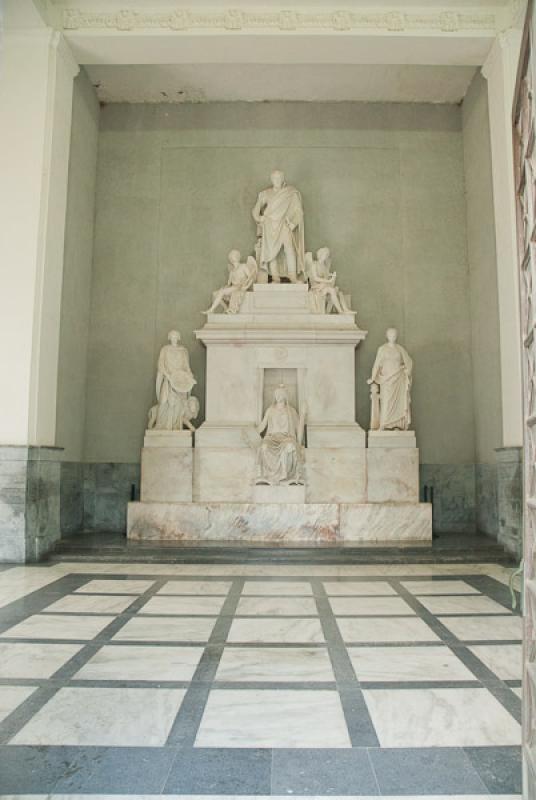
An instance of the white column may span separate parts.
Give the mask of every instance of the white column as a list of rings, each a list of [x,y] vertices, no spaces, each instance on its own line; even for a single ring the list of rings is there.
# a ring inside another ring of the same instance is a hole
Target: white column
[[[56,401],[64,237],[72,105],[73,80],[79,68],[61,34],[47,28],[22,31],[5,31],[0,58],[0,364],[1,371],[0,412],[0,444],[55,445]]]
[[[516,28],[512,28],[497,37],[489,56],[482,69],[483,76],[487,78],[492,162],[499,310],[502,401],[503,447],[522,446],[522,403],[521,342],[519,308],[514,173],[512,139],[512,107],[521,37],[521,32]]]

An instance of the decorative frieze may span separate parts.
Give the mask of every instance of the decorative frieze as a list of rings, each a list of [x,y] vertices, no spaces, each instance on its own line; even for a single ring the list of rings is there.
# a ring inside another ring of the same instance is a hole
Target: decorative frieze
[[[484,12],[456,12],[444,10],[407,13],[395,10],[369,11],[353,11],[341,9],[334,11],[296,11],[288,9],[261,12],[235,8],[218,11],[197,11],[181,8],[170,11],[144,12],[127,9],[116,11],[91,12],[74,8],[64,9],[63,24],[64,30],[97,29],[112,29],[124,32],[143,29],[160,29],[174,31],[190,31],[204,29],[227,31],[268,30],[295,32],[312,30],[321,31],[349,32],[370,29],[389,32],[401,32],[427,29],[444,32],[454,32],[470,30],[495,31],[498,23],[496,14]]]

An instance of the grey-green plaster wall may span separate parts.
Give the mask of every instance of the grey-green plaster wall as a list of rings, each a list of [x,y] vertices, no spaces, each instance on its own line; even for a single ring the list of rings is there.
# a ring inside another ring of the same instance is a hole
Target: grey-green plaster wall
[[[81,462],[84,456],[84,437],[86,402],[87,355],[88,345],[94,230],[96,174],[99,126],[99,106],[94,88],[83,68],[74,82],[67,204],[61,315],[56,431],[56,445],[64,449],[64,461]]]
[[[475,459],[470,280],[468,267],[464,189],[464,152],[461,109],[455,106],[376,104],[235,103],[198,105],[111,105],[101,110],[88,362],[84,460],[91,462],[138,462],[147,412],[153,400],[156,357],[170,327],[178,327],[190,352],[201,401],[204,393],[204,351],[192,333],[205,322],[200,310],[206,308],[212,291],[226,280],[226,252],[237,246],[245,255],[253,249],[255,230],[250,211],[259,189],[265,186],[272,167],[281,167],[304,194],[307,248],[330,245],[340,285],[351,294],[360,325],[370,331],[366,342],[359,348],[357,382],[359,423],[368,427],[369,403],[365,381],[387,325],[397,325],[401,340],[415,360],[414,415],[422,463],[471,464]]]
[[[488,109],[487,86],[485,79],[477,72],[463,103],[462,112],[467,218],[467,241],[471,297],[470,317],[471,323],[472,376],[474,405],[475,459],[477,463],[495,464],[495,449],[502,445],[502,421],[498,297],[490,139]]]

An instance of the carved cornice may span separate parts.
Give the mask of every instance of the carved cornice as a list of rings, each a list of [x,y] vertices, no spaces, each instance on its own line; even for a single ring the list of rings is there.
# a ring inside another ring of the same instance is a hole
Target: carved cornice
[[[91,12],[72,8],[63,10],[63,30],[96,29],[111,29],[124,32],[153,29],[179,31],[217,30],[226,32],[254,30],[292,31],[319,31],[346,32],[364,30],[395,32],[430,30],[448,33],[471,30],[480,31],[494,31],[498,28],[496,14],[476,11],[460,12],[441,10],[408,13],[399,11],[352,11],[348,10],[303,12],[291,10],[267,11],[252,11],[235,8],[219,11],[195,11],[183,8],[167,11],[149,13],[126,9],[121,11]]]

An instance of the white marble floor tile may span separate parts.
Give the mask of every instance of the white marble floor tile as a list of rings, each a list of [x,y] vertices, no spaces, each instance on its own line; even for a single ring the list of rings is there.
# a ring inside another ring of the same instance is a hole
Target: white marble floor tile
[[[113,637],[114,641],[159,642],[206,642],[209,638],[217,618],[196,617],[192,618],[185,617],[173,619],[169,617],[136,617],[128,621]]]
[[[76,594],[66,596],[46,607],[45,612],[77,613],[119,614],[126,610],[138,598],[131,595],[127,596],[113,595],[107,596]]]
[[[0,686],[0,723],[34,692],[37,687],[21,686]]]
[[[511,616],[439,617],[439,621],[459,639],[463,641],[506,640],[522,640],[522,621],[520,617],[511,615]]]
[[[82,746],[163,746],[166,740],[185,693],[183,689],[125,688],[89,688],[68,687],[59,690],[35,715],[10,742],[14,744],[33,745]]]
[[[270,619],[266,618],[250,619],[243,618],[233,620],[227,641],[234,643],[286,643],[307,644],[324,642],[324,637],[319,619],[282,618]]]
[[[35,614],[29,617],[22,622],[8,629],[3,633],[1,637],[28,639],[88,640],[92,639],[96,636],[109,624],[114,620],[115,616],[88,616]]]
[[[382,747],[454,747],[519,745],[521,741],[521,727],[487,689],[480,688],[417,689],[365,690],[364,696]]]
[[[192,596],[154,596],[145,603],[138,613],[141,615],[157,615],[161,614],[180,615],[218,615],[220,612],[225,601],[225,597],[215,596],[202,597]]]
[[[425,622],[418,618],[347,618],[341,617],[336,620],[345,643],[360,643],[364,642],[377,643],[383,642],[388,643],[399,642],[403,643],[420,642],[433,642],[440,639]]]
[[[177,580],[168,582],[156,593],[159,595],[226,595],[232,585],[230,582],[216,581],[206,581]]]
[[[511,614],[511,611],[490,598],[483,595],[474,596],[470,595],[466,596],[443,596],[425,597],[421,596],[415,597],[419,602],[433,614]]]
[[[82,593],[122,594],[141,594],[149,589],[153,586],[154,581],[146,580],[131,580],[127,579],[123,580],[106,579],[102,580],[95,579],[88,582],[75,591]],[[157,572],[153,569],[153,565],[143,565],[143,572]],[[132,568],[138,565],[124,565],[128,567],[128,573],[135,572]],[[121,571],[113,569],[114,573]]]
[[[522,676],[522,645],[499,645],[480,645],[472,646],[468,649],[475,655],[496,675],[502,680],[521,680]]]
[[[236,613],[237,616],[259,615],[272,616],[317,616],[317,607],[314,599],[306,597],[242,597],[239,601]]]
[[[314,691],[274,690],[215,690],[210,693],[195,743],[196,747],[225,747],[320,748],[324,747],[338,748],[351,746],[338,692],[325,690]]]
[[[217,671],[216,680],[227,681],[300,682],[329,682],[335,680],[328,651],[324,648],[273,648],[236,647],[225,648]]]
[[[325,581],[324,586],[326,593],[330,596],[375,596],[396,595],[396,592],[389,583],[381,581],[366,581],[360,582],[342,581],[338,582],[332,581]]]
[[[203,653],[203,647],[182,647],[138,645],[109,645],[102,648],[75,674],[75,679],[94,680],[164,681],[190,681]]]
[[[402,585],[411,593],[415,595],[438,595],[461,594],[480,594],[478,590],[461,580],[421,580],[417,581],[401,581]]]
[[[386,615],[395,616],[414,616],[415,612],[406,601],[398,597],[335,597],[329,599],[333,610],[336,615],[349,615],[382,616]]]
[[[415,647],[402,646],[398,647],[373,647],[349,648],[348,651],[358,679],[363,682],[372,682],[437,681],[460,681],[475,680],[474,676],[458,657],[446,646]]]
[[[259,581],[249,580],[244,583],[243,595],[273,595],[278,596],[295,595],[312,596],[312,587],[308,581],[295,582],[289,581]],[[300,574],[309,574],[307,570],[303,570]],[[258,574],[264,574],[260,570]],[[280,574],[286,574],[285,572]]]
[[[26,679],[39,678],[49,678],[81,649],[82,645],[58,644],[44,644],[20,642],[0,642],[0,678],[22,678]]]

